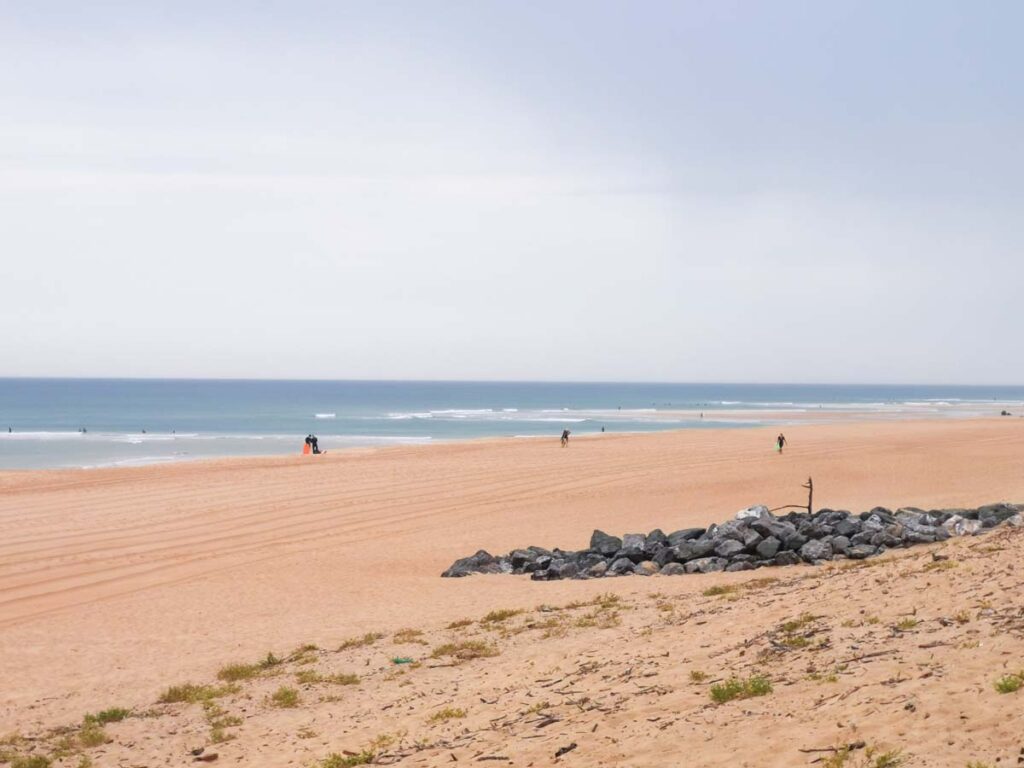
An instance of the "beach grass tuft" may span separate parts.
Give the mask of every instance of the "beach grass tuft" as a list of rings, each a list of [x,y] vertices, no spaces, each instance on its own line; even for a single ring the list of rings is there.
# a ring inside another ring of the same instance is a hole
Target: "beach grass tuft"
[[[450,657],[460,662],[480,658],[492,657],[499,655],[498,649],[492,645],[480,640],[467,640],[455,643],[445,643],[433,649],[431,657],[436,658]]]
[[[772,686],[769,680],[764,676],[756,675],[743,680],[736,678],[731,678],[724,683],[713,685],[710,690],[710,694],[713,701],[718,704],[738,699],[743,699],[762,696],[772,692]]]
[[[466,710],[461,708],[453,708],[447,707],[429,716],[428,723],[439,723],[454,719],[460,719],[466,717]]]
[[[376,632],[369,632],[361,636],[345,639],[339,646],[337,650],[340,651],[362,647],[366,647],[372,645],[379,640],[385,637],[384,633]]]
[[[165,690],[158,700],[158,703],[168,704],[173,703],[195,703],[221,697],[238,691],[237,686],[229,685],[219,687],[210,685],[197,685],[188,683],[177,686],[173,686]]]
[[[287,686],[280,686],[269,698],[272,705],[279,708],[294,708],[298,706],[299,702],[299,694],[297,689]]]
[[[504,622],[508,619],[521,614],[525,611],[521,609],[500,609],[498,610],[493,610],[486,615],[481,619],[481,623],[491,624]]]
[[[222,681],[233,682],[250,679],[257,676],[260,672],[260,666],[252,664],[237,663],[224,666],[217,672],[217,678]]]
[[[1001,694],[1007,694],[1016,692],[1024,686],[1024,671],[1005,675],[998,679],[994,685],[996,691]]]
[[[124,708],[119,708],[115,707],[104,710],[94,714],[87,714],[84,718],[85,723],[92,723],[105,724],[115,722],[119,722],[130,716],[131,710]]]

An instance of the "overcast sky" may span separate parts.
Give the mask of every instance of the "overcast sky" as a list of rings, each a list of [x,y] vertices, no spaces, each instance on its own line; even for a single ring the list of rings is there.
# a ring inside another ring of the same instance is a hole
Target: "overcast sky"
[[[1024,4],[1013,2],[505,2],[52,2],[0,2],[0,375],[984,383],[1024,383],[1024,58],[1020,44]]]

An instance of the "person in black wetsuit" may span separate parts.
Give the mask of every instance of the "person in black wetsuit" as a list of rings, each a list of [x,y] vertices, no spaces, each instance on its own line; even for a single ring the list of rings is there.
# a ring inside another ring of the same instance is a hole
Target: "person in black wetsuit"
[[[568,429],[564,429],[561,438],[561,446],[566,447],[568,443],[570,434],[571,434]]]
[[[318,438],[314,435],[310,435],[310,443],[312,450],[312,454],[320,454],[321,452],[318,446]]]
[[[783,452],[783,449],[787,441],[784,435],[781,432],[776,439],[777,449],[780,454]]]

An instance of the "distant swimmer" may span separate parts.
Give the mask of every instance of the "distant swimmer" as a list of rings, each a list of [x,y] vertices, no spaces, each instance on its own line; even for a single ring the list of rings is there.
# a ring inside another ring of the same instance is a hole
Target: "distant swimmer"
[[[570,432],[568,429],[564,429],[561,438],[561,445],[563,448],[566,447],[569,441]]]
[[[604,426],[601,427],[601,432],[604,433],[606,431]]]
[[[784,435],[781,433],[777,436],[776,441],[777,451],[781,454],[785,445],[787,441]]]

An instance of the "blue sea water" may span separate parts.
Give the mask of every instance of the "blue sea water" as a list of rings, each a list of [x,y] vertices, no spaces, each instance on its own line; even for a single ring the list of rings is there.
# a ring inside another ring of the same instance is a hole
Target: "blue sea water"
[[[317,433],[322,449],[403,444],[497,436],[558,436],[564,428],[578,435],[597,432],[633,432],[688,428],[733,427],[798,421],[812,414],[857,414],[886,417],[998,415],[1004,407],[1017,415],[1024,410],[1024,387],[736,384],[215,380],[28,379],[0,379],[0,468],[88,467],[138,464],[219,456],[297,453],[306,434]]]

